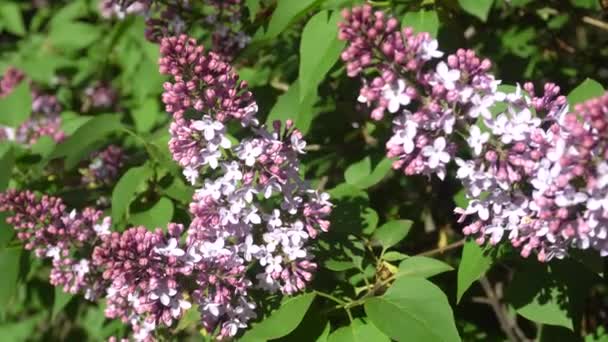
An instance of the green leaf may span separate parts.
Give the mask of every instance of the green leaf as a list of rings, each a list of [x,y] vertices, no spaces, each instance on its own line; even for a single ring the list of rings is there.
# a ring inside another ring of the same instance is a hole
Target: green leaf
[[[56,146],[56,143],[51,136],[41,136],[35,144],[31,146],[31,151],[33,154],[37,154],[45,158],[49,156],[54,150]]]
[[[316,92],[301,102],[299,95],[299,82],[296,80],[289,88],[287,92],[280,96],[275,104],[272,108],[265,123],[269,126],[271,126],[273,121],[278,120],[284,122],[289,119],[293,120],[296,127],[304,134],[306,134],[310,128],[314,113],[313,106],[317,98]]]
[[[338,39],[338,23],[341,19],[340,12],[334,11],[330,16],[328,11],[321,11],[312,17],[303,29],[300,45],[299,81],[300,89],[299,97],[300,101],[305,100],[312,93],[316,94],[318,86],[322,82],[326,75],[338,59],[346,43]]]
[[[573,330],[572,318],[568,317],[568,312],[560,296],[563,290],[557,289],[558,284],[552,285],[552,280],[546,266],[533,262],[528,262],[514,274],[514,277],[508,289],[507,297],[510,303],[516,308],[517,313],[530,320],[544,324],[560,326]]]
[[[373,233],[377,227],[378,221],[379,221],[379,217],[377,213],[374,209],[367,207],[362,210],[360,216],[362,221],[363,227],[362,232],[367,235],[369,235]]]
[[[191,202],[194,191],[193,187],[186,185],[181,179],[176,177],[169,185],[169,186],[163,189],[163,194],[167,195],[167,196],[184,204],[187,204]]]
[[[72,50],[77,50],[85,48],[94,43],[103,34],[101,27],[83,22],[73,21],[66,21],[62,22],[54,22],[49,33],[49,39],[54,46],[61,49]]]
[[[390,262],[393,261],[400,261],[405,259],[408,258],[408,255],[395,251],[390,251],[383,254],[382,259]]]
[[[356,319],[348,326],[340,328],[331,333],[331,334],[327,340],[329,342],[382,342],[384,341],[389,342],[390,340],[388,337],[372,324],[365,323],[360,319]]]
[[[324,262],[324,264],[325,268],[337,272],[339,272],[355,268],[358,266],[354,264],[352,260],[342,261],[340,260],[330,259]]]
[[[129,222],[136,226],[141,225],[151,229],[161,227],[165,227],[171,220],[173,218],[174,210],[173,202],[169,199],[163,196],[154,206],[147,210],[142,212],[134,213],[129,217]]]
[[[369,156],[349,166],[344,173],[345,182],[352,185],[357,185],[357,183],[361,182],[367,177],[371,174],[371,160]]]
[[[118,115],[112,114],[102,114],[88,121],[81,126],[64,142],[57,146],[49,158],[52,159],[66,157],[65,165],[66,169],[71,169],[76,166],[82,159],[86,158],[91,151],[89,149],[90,145],[106,136],[123,128]]]
[[[377,229],[375,231],[372,237],[372,241],[382,246],[384,250],[385,250],[395,245],[405,238],[409,232],[413,222],[409,220],[394,220],[386,223]]]
[[[6,222],[6,218],[10,215],[6,212],[0,212],[0,249],[1,249],[7,246],[12,240],[15,234],[13,227]]]
[[[32,336],[32,332],[36,331],[36,327],[41,320],[45,318],[46,314],[41,312],[34,316],[26,318],[21,318],[16,322],[5,323],[0,325],[0,336],[2,336],[3,341],[10,342],[21,342],[25,341],[30,340]]]
[[[294,22],[303,15],[310,9],[322,0],[301,0],[297,1],[289,0],[278,0],[278,3],[273,13],[265,33],[258,31],[254,36],[253,41],[268,40],[274,39],[282,33],[290,24]]]
[[[565,327],[573,331],[578,331],[582,316],[586,309],[589,290],[593,285],[604,281],[579,262],[570,259],[554,260],[548,265],[539,263],[534,260],[524,261],[523,267],[519,267],[507,291],[506,299],[511,303],[518,313],[529,320],[545,324]]]
[[[315,293],[308,293],[286,299],[277,310],[271,313],[267,318],[256,324],[242,337],[241,341],[254,341],[263,340],[263,341],[275,339],[285,336],[297,328],[313,301],[316,295]]]
[[[18,4],[11,2],[5,2],[0,5],[0,26],[6,30],[18,36],[24,36],[26,32],[22,16],[21,11]]]
[[[600,10],[601,8],[598,0],[570,0],[570,2],[573,6],[589,10]]]
[[[18,247],[0,249],[0,270],[2,270],[2,280],[0,283],[0,306],[4,311],[4,308],[9,302],[15,294],[17,289],[19,277],[20,265],[20,260],[22,249]]]
[[[184,314],[180,320],[176,328],[175,329],[175,333],[188,328],[192,326],[197,326],[200,321],[201,314],[200,314],[198,305],[194,304]]]
[[[375,167],[373,171],[366,177],[355,185],[362,189],[367,189],[375,185],[384,179],[390,171],[392,167],[393,160],[387,158],[383,158]]]
[[[412,27],[415,32],[427,32],[434,38],[436,38],[439,27],[439,19],[436,10],[428,10],[420,9],[422,10],[407,12],[403,17],[402,22],[402,26],[407,26]]]
[[[93,118],[91,117],[78,115],[77,113],[69,111],[61,113],[61,127],[62,131],[64,131],[67,136],[71,136],[83,125],[87,122]]]
[[[59,312],[63,310],[65,307],[74,297],[73,295],[64,292],[62,286],[58,286],[54,288],[54,300],[52,310],[52,319],[54,320]]]
[[[150,131],[154,126],[157,120],[161,114],[158,102],[156,98],[148,98],[138,107],[132,111],[132,115],[135,125],[137,132],[146,133]]]
[[[484,22],[487,20],[488,14],[493,4],[494,0],[458,0],[459,3],[462,9],[468,13],[478,18]]]
[[[328,322],[325,327],[321,335],[317,338],[315,342],[327,342],[330,335],[331,328],[331,324]]]
[[[12,176],[12,173],[15,162],[15,155],[13,149],[10,145],[7,144],[3,146],[7,146],[4,151],[0,157],[0,191],[4,191],[8,186],[10,180]]]
[[[128,170],[119,180],[113,190],[112,195],[112,220],[115,222],[119,222],[125,215],[129,216],[129,207],[139,190],[144,186],[147,181],[153,174],[147,163],[142,166],[134,167]]]
[[[54,13],[50,23],[51,26],[55,26],[67,21],[72,21],[75,19],[81,18],[87,14],[87,0],[72,0],[66,5]]]
[[[260,6],[260,0],[246,0],[245,3],[249,12],[250,20],[253,21],[254,21],[257,13],[258,13]]]
[[[567,97],[570,105],[572,106],[576,104],[581,103],[590,99],[604,95],[604,89],[602,85],[598,82],[592,79],[588,78],[579,85],[569,93]]]
[[[392,164],[392,160],[388,158],[383,158],[375,167],[372,172],[372,162],[369,156],[349,166],[345,171],[344,176],[347,183],[355,186],[361,189],[366,189],[380,182],[388,173],[391,169]]]
[[[413,256],[402,261],[399,266],[398,276],[411,276],[424,278],[428,278],[438,274],[454,270],[451,266],[443,262],[436,259],[422,256]]]
[[[369,298],[364,305],[365,311],[373,324],[381,331],[392,339],[399,341],[423,341],[427,342],[440,341],[451,342],[460,340],[454,321],[452,310],[444,293],[432,283],[424,279],[415,277],[403,277],[397,279],[383,296]]]
[[[29,117],[31,113],[32,99],[28,82],[22,82],[7,96],[0,99],[0,125],[4,125],[12,127],[17,127]]]
[[[370,214],[374,216],[368,211],[369,201],[366,193],[355,187],[349,184],[343,183],[329,191],[334,205],[331,215],[330,220],[332,224],[332,233],[352,233],[357,234],[369,228],[365,225],[369,218]]]
[[[490,269],[492,262],[492,258],[484,253],[483,249],[474,240],[469,240],[464,245],[461,260],[458,267],[457,276],[457,301],[459,302],[466,291],[470,286]]]

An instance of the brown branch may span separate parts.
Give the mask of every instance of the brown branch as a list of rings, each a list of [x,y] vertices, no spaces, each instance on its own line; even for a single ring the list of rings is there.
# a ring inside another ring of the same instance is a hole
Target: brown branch
[[[608,23],[605,22],[601,20],[588,16],[584,16],[582,19],[582,21],[588,24],[604,30],[608,31]]]
[[[446,246],[437,248],[432,250],[430,250],[417,254],[417,256],[431,256],[437,254],[441,254],[447,251],[458,248],[464,245],[464,244],[466,240],[462,239],[458,241],[450,244]]]
[[[516,342],[526,342],[530,341],[520,329],[517,324],[515,318],[509,315],[505,307],[501,302],[502,291],[499,288],[495,290],[486,277],[484,276],[480,279],[480,283],[487,297],[487,301],[494,311],[502,330],[506,335],[509,341]]]

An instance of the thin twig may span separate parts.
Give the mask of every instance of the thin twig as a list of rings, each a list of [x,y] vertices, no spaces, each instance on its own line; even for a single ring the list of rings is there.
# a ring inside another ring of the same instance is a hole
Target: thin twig
[[[601,20],[587,16],[585,16],[582,18],[583,22],[604,30],[608,31],[608,23],[605,22]]]
[[[480,283],[487,297],[488,303],[492,308],[496,316],[503,331],[509,340],[513,342],[529,341],[529,340],[518,327],[515,319],[510,316],[501,302],[501,298],[497,294],[487,278],[484,276],[480,279]]]
[[[466,240],[462,239],[456,242],[455,242],[443,247],[439,247],[435,249],[426,251],[421,253],[417,254],[417,256],[431,256],[437,254],[441,254],[447,251],[458,248],[464,245],[464,244]]]

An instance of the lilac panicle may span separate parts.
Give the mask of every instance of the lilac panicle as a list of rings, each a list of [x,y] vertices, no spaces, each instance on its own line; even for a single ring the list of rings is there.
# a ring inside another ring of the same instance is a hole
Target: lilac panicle
[[[68,211],[61,199],[54,197],[46,196],[38,197],[33,192],[9,190],[0,194],[0,212],[10,212],[6,221],[14,227],[18,239],[24,242],[25,249],[32,250],[37,257],[52,259],[52,268],[50,276],[51,284],[63,287],[64,291],[71,293],[84,293],[86,297],[92,299],[98,296],[101,287],[93,269],[89,267],[90,257],[85,254],[90,251],[97,240],[106,233],[111,223],[109,217],[103,218],[102,212],[89,207],[79,212],[75,210]]]
[[[161,45],[160,72],[172,76],[172,80],[165,84],[163,98],[167,111],[173,114],[169,146],[174,158],[184,169],[184,175],[197,189],[189,208],[193,218],[186,232],[187,254],[190,258],[198,286],[193,296],[199,307],[203,325],[209,332],[219,331],[218,339],[231,338],[248,325],[248,321],[255,318],[255,302],[250,294],[253,288],[292,294],[304,290],[316,268],[308,246],[318,233],[329,229],[328,216],[332,208],[327,195],[312,190],[299,174],[299,154],[304,153],[305,143],[301,134],[289,120],[283,125],[277,121],[270,130],[258,126],[256,118],[257,106],[244,82],[240,82],[232,67],[214,52],[208,53],[193,39],[183,36],[162,39]],[[248,134],[236,144],[227,137],[227,126],[232,120],[248,129]]]
[[[56,96],[45,94],[40,91],[33,84],[32,89],[32,113],[29,119],[16,128],[0,126],[0,140],[10,140],[27,145],[34,145],[42,136],[48,136],[56,142],[60,142],[65,138],[65,134],[61,129],[61,120],[60,116],[61,108]],[[0,98],[8,96],[21,82],[26,80],[25,75],[19,70],[11,67],[7,69],[0,82]]]
[[[90,162],[87,168],[80,169],[82,183],[91,188],[110,185],[117,179],[126,159],[124,152],[119,146],[111,145],[102,150],[94,153],[91,156]]]
[[[409,174],[435,174],[442,179],[446,176],[446,165],[454,159],[458,167],[456,177],[463,182],[469,202],[466,208],[456,208],[461,222],[468,218],[474,218],[462,230],[467,235],[474,236],[477,242],[496,244],[506,237],[524,258],[535,253],[540,262],[564,257],[569,248],[595,248],[603,255],[608,254],[606,218],[608,214],[608,205],[604,206],[607,164],[603,161],[606,157],[605,140],[608,95],[575,106],[574,112],[568,113],[567,101],[556,84],[546,83],[539,94],[531,82],[508,92],[499,89],[500,82],[490,73],[491,61],[479,58],[472,50],[460,49],[440,62],[432,63],[444,54],[438,50],[438,43],[426,33],[414,33],[411,28],[400,28],[397,20],[366,5],[343,11],[344,22],[340,24],[339,38],[349,43],[341,57],[347,64],[347,74],[352,77],[376,72],[377,76],[370,81],[365,79],[358,100],[373,107],[371,117],[376,120],[382,119],[386,111],[394,113],[393,126],[394,134],[386,144],[388,156],[396,159],[393,166]],[[458,155],[457,142],[463,138],[468,146],[471,154]]]

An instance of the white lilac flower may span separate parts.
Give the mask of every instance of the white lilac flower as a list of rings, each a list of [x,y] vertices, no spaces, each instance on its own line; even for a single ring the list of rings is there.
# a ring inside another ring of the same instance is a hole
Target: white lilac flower
[[[482,96],[478,94],[476,94],[471,97],[470,102],[473,104],[469,110],[468,115],[473,118],[481,117],[488,120],[492,118],[492,114],[490,110],[495,103],[495,98],[491,95]]]
[[[421,54],[420,58],[424,60],[430,60],[433,58],[441,58],[444,54],[444,53],[438,50],[438,42],[435,38],[431,40],[426,40],[422,42],[421,46],[421,50],[422,54]]]
[[[253,141],[248,141],[241,145],[241,147],[237,153],[238,157],[242,160],[244,160],[246,165],[251,167],[255,164],[256,160],[262,153],[262,148],[257,144]]]
[[[469,128],[469,137],[467,138],[467,142],[473,151],[476,156],[480,155],[483,149],[485,143],[489,140],[490,136],[488,132],[481,132],[481,130],[478,126],[474,125]]]
[[[199,176],[199,172],[196,168],[189,166],[185,168],[182,172],[187,181],[192,185],[195,185],[197,181]]]
[[[448,90],[452,90],[456,88],[455,82],[459,80],[461,75],[459,70],[455,69],[450,70],[447,64],[442,61],[437,65],[436,72],[437,77],[442,85]]]
[[[390,113],[396,113],[402,105],[403,106],[408,105],[411,101],[410,97],[406,92],[406,83],[403,79],[398,79],[395,83],[391,84],[386,84],[382,89],[382,94],[384,98],[388,101],[388,108],[387,108]]]
[[[415,144],[414,140],[416,136],[417,132],[417,124],[410,120],[406,120],[403,128],[396,131],[394,135],[390,139],[387,144],[401,145],[405,153],[411,153],[415,148]]]
[[[178,247],[178,242],[176,238],[170,238],[167,242],[167,244],[163,247],[155,247],[155,252],[162,255],[169,256],[181,257],[181,256],[185,255],[185,251],[179,248]]]
[[[423,155],[428,158],[428,164],[430,168],[435,169],[441,165],[449,162],[451,158],[449,153],[445,151],[447,143],[444,137],[439,137],[434,140],[433,145],[429,145],[425,146],[422,150]]]

